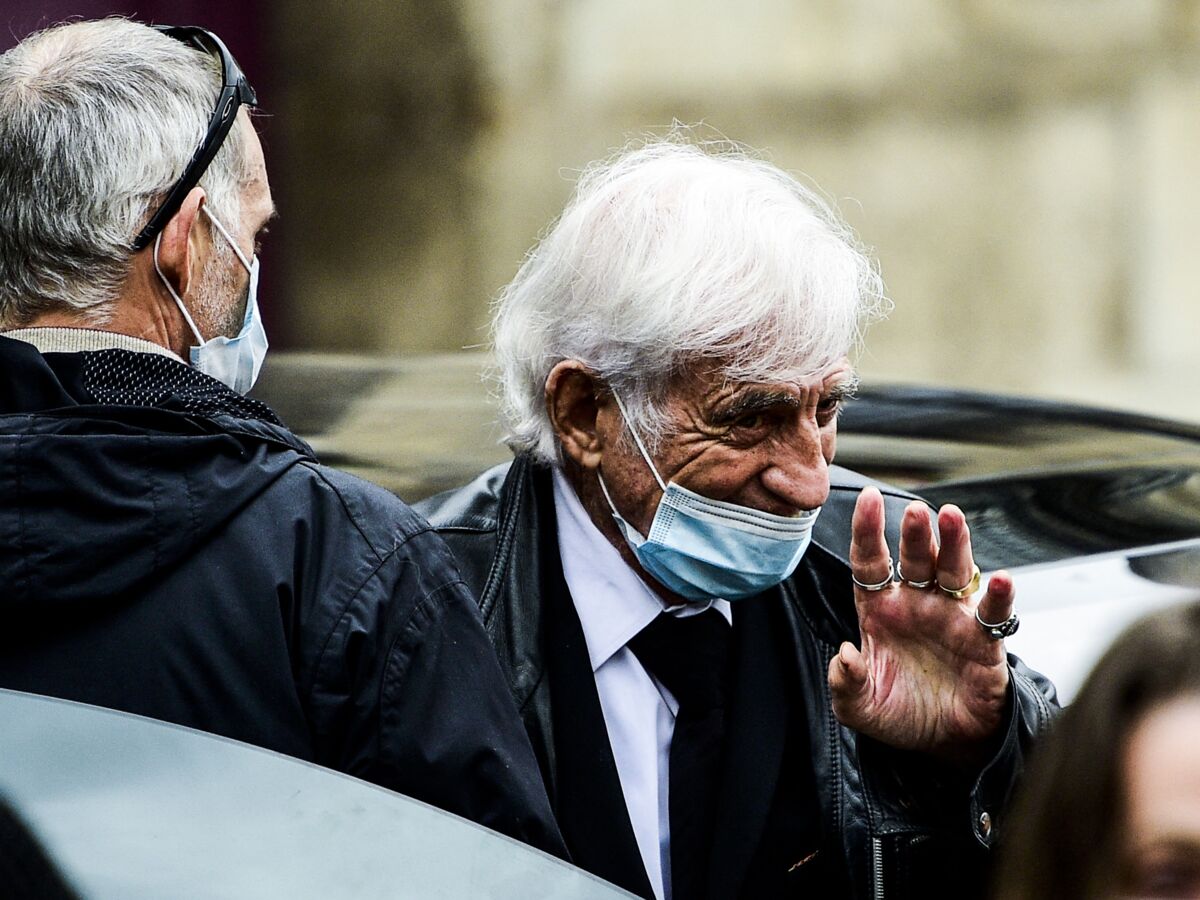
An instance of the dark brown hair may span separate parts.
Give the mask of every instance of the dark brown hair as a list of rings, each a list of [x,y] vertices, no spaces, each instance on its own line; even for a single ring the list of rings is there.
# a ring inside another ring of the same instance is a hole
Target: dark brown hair
[[[1121,839],[1126,810],[1121,766],[1129,736],[1151,708],[1180,695],[1200,692],[1200,603],[1194,602],[1147,615],[1122,633],[1093,669],[1076,697],[1035,752],[1026,778],[1007,818],[1004,840],[995,872],[994,897],[999,900],[1061,900],[1114,896],[1121,882]]]

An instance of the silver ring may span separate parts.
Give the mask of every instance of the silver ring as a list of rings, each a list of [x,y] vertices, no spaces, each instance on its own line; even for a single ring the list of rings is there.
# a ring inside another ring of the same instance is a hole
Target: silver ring
[[[856,578],[852,570],[851,577],[855,586],[865,591],[872,592],[876,592],[884,589],[893,583],[895,573],[892,559],[889,556],[888,563],[889,572],[885,579],[873,584],[864,583]]]
[[[898,563],[896,567],[896,574],[900,581],[911,587],[919,589],[927,589],[935,583],[935,579],[932,577],[929,579],[921,581],[916,581],[905,578],[902,571],[902,566]]]
[[[1019,616],[1014,612],[1005,620],[999,623],[985,623],[980,616],[978,606],[975,611],[975,618],[986,634],[993,640],[1002,640],[1016,633],[1020,623]]]

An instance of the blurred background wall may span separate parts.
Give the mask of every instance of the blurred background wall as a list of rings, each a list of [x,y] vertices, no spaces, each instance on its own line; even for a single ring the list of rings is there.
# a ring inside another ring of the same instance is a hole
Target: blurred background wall
[[[572,172],[637,135],[664,129],[677,119],[748,144],[821,186],[877,255],[896,311],[871,331],[860,368],[871,381],[919,381],[1065,397],[1200,420],[1200,296],[1194,262],[1200,219],[1200,0],[508,0],[119,2],[2,0],[0,47],[41,23],[118,11],[157,21],[189,21],[218,27],[259,89],[268,162],[282,218],[264,253],[264,306],[276,347],[397,354],[478,346],[486,340],[487,303],[571,191]]]

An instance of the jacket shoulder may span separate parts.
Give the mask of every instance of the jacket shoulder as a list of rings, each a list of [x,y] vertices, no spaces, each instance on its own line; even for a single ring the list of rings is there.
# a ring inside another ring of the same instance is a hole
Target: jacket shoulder
[[[510,462],[493,467],[462,487],[427,498],[416,505],[416,512],[426,517],[453,554],[465,582],[479,603],[485,604],[500,534],[505,492],[514,464]]]
[[[295,467],[274,495],[270,510],[260,510],[258,521],[267,523],[263,529],[277,529],[285,516],[291,520],[289,534],[297,620],[302,622],[300,658],[304,661],[298,679],[314,697],[353,691],[343,683],[349,662],[370,668],[369,658],[386,656],[402,632],[417,641],[442,627],[439,623],[447,608],[460,600],[473,608],[452,553],[424,518],[391,492],[345,472],[308,461]]]
[[[386,489],[353,475],[310,460],[301,460],[280,482],[275,502],[288,506],[290,514],[308,522],[312,541],[341,543],[343,553],[356,543],[370,558],[383,559],[406,547],[415,547],[435,539],[429,523],[409,505]]]
[[[464,486],[440,493],[419,502],[413,507],[436,529],[443,532],[449,530],[474,531],[494,531],[498,523],[501,493],[512,463],[501,463],[484,472]]]

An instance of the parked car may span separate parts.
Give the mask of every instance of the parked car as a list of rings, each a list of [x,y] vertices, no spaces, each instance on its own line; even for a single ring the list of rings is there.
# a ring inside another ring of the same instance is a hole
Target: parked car
[[[1064,699],[1071,697],[1084,673],[1117,630],[1144,610],[1200,595],[1200,425],[1051,401],[924,387],[867,385],[845,411],[840,426],[837,463],[920,493],[933,504],[956,503],[968,514],[978,564],[986,572],[1005,567],[1016,574],[1021,628],[1008,645],[1055,680]],[[331,464],[354,471],[412,501],[463,484],[483,469],[508,459],[485,382],[486,355],[468,353],[387,360],[342,356],[278,354],[269,360],[256,395],[265,400]]]
[[[72,702],[0,690],[0,791],[30,827],[71,886],[86,900],[161,898],[387,898],[391,900],[460,900],[464,898],[608,900],[631,896],[566,863],[475,824],[366,782],[279,754],[187,728]]]

